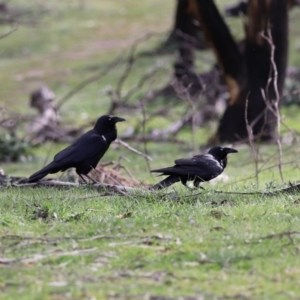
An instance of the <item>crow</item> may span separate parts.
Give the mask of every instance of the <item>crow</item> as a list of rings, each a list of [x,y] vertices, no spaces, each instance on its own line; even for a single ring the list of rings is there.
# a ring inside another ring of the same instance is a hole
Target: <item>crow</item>
[[[157,190],[165,188],[177,182],[181,181],[182,184],[186,186],[187,181],[193,181],[195,187],[198,187],[201,182],[209,181],[214,178],[218,176],[222,173],[225,168],[227,164],[227,153],[234,153],[239,152],[233,148],[229,148],[217,146],[210,149],[207,154],[201,155],[197,155],[192,158],[184,159],[179,159],[175,160],[175,166],[159,169],[151,170],[151,172],[163,173],[158,176],[167,175],[169,176],[152,187],[152,188]]]
[[[125,119],[108,115],[104,115],[98,119],[93,129],[87,132],[77,139],[73,144],[56,154],[52,162],[40,170],[29,177],[28,182],[37,182],[48,174],[51,174],[66,170],[73,167],[76,168],[76,172],[86,184],[86,181],[83,175],[95,182],[88,174],[93,168],[95,168],[99,161],[104,155],[108,149],[112,141],[114,141],[117,137],[117,132],[116,123],[118,122],[125,121]]]

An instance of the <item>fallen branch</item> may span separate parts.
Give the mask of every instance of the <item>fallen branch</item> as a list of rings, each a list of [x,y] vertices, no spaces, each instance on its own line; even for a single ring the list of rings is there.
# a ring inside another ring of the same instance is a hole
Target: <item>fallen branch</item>
[[[279,189],[272,191],[266,191],[248,192],[227,192],[215,190],[214,192],[216,193],[225,194],[244,195],[258,195],[271,196],[275,196],[281,193],[287,193],[300,192],[300,184],[293,185],[292,183],[289,183],[289,186],[281,189]]]
[[[0,36],[0,39],[2,39],[10,35],[18,29],[18,24],[13,24],[12,28],[6,33]]]
[[[286,231],[288,232],[283,232],[274,234],[270,234],[266,236],[258,238],[261,240],[266,239],[278,238],[280,239],[286,236],[287,237],[290,239],[292,235],[300,235],[300,232],[298,231]]]
[[[116,139],[114,142],[117,144],[124,146],[125,148],[139,155],[144,157],[146,160],[151,161],[152,161],[152,158],[148,155],[139,151],[132,147],[127,143],[119,139]]]
[[[3,264],[8,265],[6,264],[21,263],[26,263],[24,264],[33,263],[53,256],[57,258],[64,256],[74,256],[78,255],[87,254],[95,251],[99,249],[95,248],[86,248],[88,249],[84,249],[71,251],[58,252],[57,250],[48,252],[44,254],[37,254],[30,256],[26,256],[19,258],[8,258],[0,257],[0,265]]]
[[[285,231],[287,232],[282,232],[278,233],[270,234],[266,236],[260,237],[256,239],[253,241],[247,241],[248,244],[256,244],[261,243],[262,240],[275,239],[277,238],[281,240],[281,238],[282,240],[285,236],[289,241],[290,242],[282,246],[288,246],[294,244],[295,240],[294,242],[293,236],[299,236],[300,234],[300,232],[298,231]]]
[[[151,134],[145,135],[146,136],[140,135],[133,135],[134,134],[130,135],[124,136],[121,138],[124,140],[130,140],[136,142],[145,142],[170,143],[170,142],[182,145],[186,145],[187,143],[186,141],[177,139],[178,138],[167,136],[163,136],[161,135],[155,136]]]
[[[116,194],[130,196],[126,193],[129,191],[137,191],[137,189],[131,187],[115,185],[105,184],[101,183],[89,184],[82,184],[70,182],[66,182],[55,180],[43,180],[45,181],[41,181],[33,183],[27,183],[15,185],[11,185],[14,187],[23,188],[32,188],[44,186],[45,187],[84,187],[89,186],[97,189],[104,192],[105,193],[100,195],[103,196],[109,196],[114,195]]]
[[[88,85],[94,82],[99,80],[106,75],[117,66],[118,66],[121,61],[122,61],[124,57],[125,56],[121,55],[105,66],[101,71],[78,84],[75,88],[70,91],[58,101],[57,108],[58,111],[64,103],[70,98],[80,91],[82,90]]]

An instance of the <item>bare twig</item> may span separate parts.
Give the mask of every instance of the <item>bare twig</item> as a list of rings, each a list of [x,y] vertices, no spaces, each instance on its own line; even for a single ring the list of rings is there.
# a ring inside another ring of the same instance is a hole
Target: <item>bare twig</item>
[[[121,145],[127,149],[143,157],[148,161],[152,161],[152,158],[148,155],[139,151],[132,147],[127,143],[119,139],[116,139],[114,142],[117,144]]]
[[[142,109],[142,114],[143,118],[142,123],[142,134],[144,138],[146,134],[146,112],[144,104],[144,102],[142,99],[140,102],[140,105]],[[148,143],[144,140],[143,142],[144,148],[145,153],[148,153],[147,144]],[[150,172],[151,168],[149,162],[150,161],[146,161],[146,165],[147,165],[148,172]]]
[[[123,60],[124,56],[123,54],[122,54],[104,67],[101,71],[85,80],[79,84],[73,89],[60,99],[58,100],[57,109],[58,111],[64,103],[70,98],[83,89],[88,85],[94,82],[99,80],[106,75],[116,67]]]
[[[185,125],[191,120],[193,116],[193,112],[188,111],[181,119],[170,124],[170,125],[165,128],[161,129],[157,129],[153,130],[147,138],[150,139],[154,140],[157,138],[159,141],[159,138],[173,136],[177,134],[184,126]],[[171,140],[169,137],[169,141]]]
[[[268,92],[269,88],[269,86],[273,81],[273,85],[275,93],[275,99],[269,104],[269,108],[275,116],[276,117],[277,125],[277,133],[276,142],[278,147],[279,155],[279,162],[278,166],[281,179],[282,183],[284,181],[283,177],[282,166],[282,147],[280,139],[280,133],[281,117],[279,107],[280,99],[280,95],[278,89],[278,72],[275,60],[275,46],[273,42],[272,36],[270,28],[268,28],[266,36],[262,31],[262,36],[269,44],[271,48],[271,53],[270,57],[271,67],[270,73],[271,73],[268,80],[266,89]],[[274,109],[273,107],[274,104]]]
[[[14,23],[11,29],[6,33],[0,36],[0,39],[2,39],[10,35],[18,29],[18,24],[16,23]]]
[[[249,143],[251,148],[253,157],[255,164],[255,172],[256,184],[258,187],[259,182],[258,177],[258,151],[255,146],[254,143],[254,137],[252,127],[249,123],[248,120],[248,110],[249,94],[248,94],[246,99],[245,108],[245,116],[246,128],[247,130]]]
[[[30,256],[26,256],[18,258],[6,258],[0,257],[0,264],[4,264],[23,263],[27,264],[29,263],[33,263],[47,258],[51,256],[52,257],[57,257],[57,258],[65,256],[74,256],[92,253],[99,249],[96,248],[88,248],[84,249],[69,251],[62,251],[58,250],[50,251],[46,253],[42,254],[37,254]]]
[[[41,181],[33,183],[29,183],[14,185],[15,187],[22,188],[31,188],[44,186],[47,187],[55,186],[58,187],[73,187],[90,186],[99,190],[99,189],[104,191],[106,193],[102,194],[106,196],[118,194],[120,195],[127,196],[130,196],[126,193],[130,191],[133,192],[138,190],[135,188],[123,186],[106,184],[99,183],[91,184],[85,185],[87,184],[81,184],[69,182],[65,182],[54,180],[43,180],[45,181]]]
[[[111,96],[113,96],[111,105],[109,109],[109,114],[113,114],[114,110],[119,106],[123,104],[124,106],[132,93],[137,89],[141,87],[141,86],[134,87],[132,90],[134,90],[128,92],[125,99],[121,100],[122,98],[122,89],[125,82],[129,76],[135,62],[138,56],[136,52],[140,44],[145,41],[154,36],[156,34],[150,33],[136,40],[132,45],[129,51],[129,55],[126,61],[126,65],[125,68],[118,81],[116,87],[114,91],[110,91]],[[144,75],[140,81],[140,84],[143,84],[147,79],[153,77],[155,73],[156,75],[157,70],[154,69],[154,71],[149,73],[149,74]]]
[[[140,90],[147,81],[155,76],[163,67],[159,65],[160,66],[156,66],[148,72],[141,76],[141,77],[135,86],[130,89],[127,93],[127,94],[123,96],[123,100],[122,103],[125,104],[126,104],[132,95],[136,92]]]
[[[293,236],[298,235],[299,237],[300,233],[299,231],[285,231],[287,232],[282,232],[268,235],[263,237],[258,238],[258,241],[269,239],[273,239],[277,238],[282,239],[285,237],[287,237],[289,241],[289,243],[284,245],[284,246],[288,246],[294,244],[294,240]]]

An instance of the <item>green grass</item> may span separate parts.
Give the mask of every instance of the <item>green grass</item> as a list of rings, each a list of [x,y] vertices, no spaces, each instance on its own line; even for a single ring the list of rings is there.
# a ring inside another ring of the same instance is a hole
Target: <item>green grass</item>
[[[260,146],[258,187],[255,183],[255,172],[250,149],[240,145],[238,154],[231,155],[226,172],[230,182],[217,181],[215,185],[203,184],[205,190],[189,190],[178,184],[166,191],[151,193],[142,188],[126,196],[102,196],[102,192],[91,187],[69,188],[2,188],[0,200],[1,230],[0,283],[3,299],[72,299],[85,298],[106,299],[111,297],[126,299],[161,296],[175,298],[193,296],[202,296],[209,299],[223,299],[239,297],[243,299],[296,299],[299,292],[298,282],[300,266],[299,251],[300,233],[299,226],[300,210],[298,194],[280,194],[273,196],[252,194],[244,195],[230,193],[265,191],[276,189],[281,185],[277,164],[276,146]],[[285,182],[292,180],[299,168],[297,159],[293,164],[282,165]],[[150,180],[145,164],[142,160],[132,165],[131,172],[136,173],[143,168],[146,182],[156,182],[157,178]],[[284,164],[298,155],[296,147],[284,147]],[[161,165],[159,150],[152,167]],[[164,164],[172,163],[173,158],[171,154]],[[221,190],[226,193],[215,193]]]
[[[151,194],[141,191],[135,193],[130,197],[100,197],[98,192],[91,188],[81,188],[65,190],[39,188],[37,189],[8,189],[3,191],[0,204],[1,218],[1,257],[16,260],[6,265],[2,264],[0,279],[3,299],[64,299],[91,298],[102,299],[114,295],[120,299],[139,297],[146,294],[154,296],[162,295],[170,297],[201,295],[211,299],[240,296],[251,299],[291,299],[299,293],[298,283],[300,263],[299,254],[299,221],[300,211],[298,195],[279,195],[275,197],[223,195],[216,194],[210,189],[197,196],[181,189],[178,194],[162,199],[162,193]],[[279,236],[281,232],[298,232],[290,235]],[[47,216],[39,218],[41,210],[47,211]],[[42,260],[38,255],[44,255]]]
[[[300,215],[299,194],[279,194],[275,196],[258,195],[220,194],[214,190],[229,192],[250,192],[269,190],[298,180],[300,155],[298,144],[299,118],[298,107],[290,106],[282,110],[285,124],[295,130],[295,134],[283,127],[283,183],[278,168],[278,148],[274,145],[260,145],[256,167],[251,149],[244,145],[236,145],[240,153],[230,156],[228,166],[225,171],[229,181],[221,180],[214,184],[203,184],[205,190],[190,191],[177,184],[168,190],[171,194],[166,196],[166,191],[151,193],[141,189],[130,195],[105,197],[91,187],[69,188],[2,188],[0,192],[0,299],[52,299],[193,299],[188,297],[193,295],[197,299],[298,299],[300,267],[299,251],[300,239],[299,219]],[[83,81],[98,73],[119,55],[124,54],[123,60],[100,80],[90,84],[67,101],[59,111],[64,126],[80,126],[106,112],[111,102],[105,90],[109,87],[115,88],[125,69],[125,64],[133,42],[150,32],[157,33],[138,47],[137,53],[155,48],[171,28],[175,1],[95,1],[68,0],[63,1],[15,0],[8,4],[21,11],[34,11],[38,24],[34,26],[20,25],[17,31],[0,41],[0,65],[3,71],[0,75],[0,97],[3,114],[34,114],[28,105],[28,94],[44,83],[53,89],[59,99]],[[212,122],[204,128],[197,128],[194,136],[189,128],[182,130],[178,137],[184,144],[147,142],[148,153],[153,159],[149,166],[153,169],[173,164],[174,158],[187,157],[199,152],[199,145],[203,145],[215,130],[218,122]],[[140,78],[156,66],[162,66],[156,78],[144,86],[129,100],[131,104],[151,89],[159,88],[170,80],[175,55],[138,56],[121,92],[123,96],[139,82]],[[51,160],[54,154],[67,145],[47,143],[33,149],[35,155],[31,160],[0,165],[8,175],[27,176]],[[150,185],[159,180],[150,174],[145,160],[120,146],[113,146],[102,161],[118,160],[121,155],[127,158],[123,162],[136,179]],[[148,113],[160,105],[168,105],[172,111],[170,118],[156,117],[147,124],[147,129],[164,127],[181,116],[183,108],[175,102],[165,103],[163,98],[147,107]],[[290,64],[299,66],[299,10],[294,9],[291,14]],[[138,112],[126,112],[122,114],[128,121],[117,125],[121,136],[128,127],[138,125],[142,119]],[[214,62],[214,56],[209,51],[197,53],[197,68],[207,71]],[[236,39],[242,38],[241,21],[226,18]],[[143,143],[130,143],[139,150],[145,151]],[[0,34],[7,32],[9,27],[1,27]],[[216,1],[220,6],[230,1]],[[17,133],[22,135],[22,125]]]

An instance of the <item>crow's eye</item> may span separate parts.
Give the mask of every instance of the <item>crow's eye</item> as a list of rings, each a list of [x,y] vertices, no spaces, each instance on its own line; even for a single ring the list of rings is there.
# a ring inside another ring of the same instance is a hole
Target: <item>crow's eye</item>
[[[107,119],[110,121],[111,121],[111,118]]]

